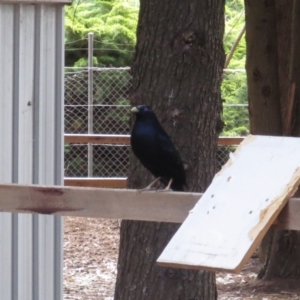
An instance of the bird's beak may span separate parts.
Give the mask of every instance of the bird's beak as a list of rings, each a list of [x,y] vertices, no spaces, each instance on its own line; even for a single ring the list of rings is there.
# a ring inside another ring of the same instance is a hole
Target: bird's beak
[[[139,111],[137,107],[133,107],[131,110],[132,113],[138,113],[138,111]]]

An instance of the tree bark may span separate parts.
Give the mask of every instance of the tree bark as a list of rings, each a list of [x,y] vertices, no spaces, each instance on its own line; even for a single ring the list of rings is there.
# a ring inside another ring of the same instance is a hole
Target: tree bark
[[[224,54],[222,44],[224,25],[224,1],[216,0],[193,0],[181,1],[167,0],[163,1],[157,0],[147,1],[141,1],[137,40],[136,55],[132,66],[133,86],[131,101],[133,105],[146,104],[151,105],[162,125],[171,137],[180,153],[187,168],[188,189],[192,191],[204,191],[211,181],[216,169],[216,155],[218,135],[218,128],[222,106],[220,87],[224,62]],[[128,221],[123,221],[121,227],[121,236],[115,300],[192,299],[217,299],[214,273],[203,271],[165,268],[156,266],[156,260],[178,228],[176,224]],[[152,179],[149,174],[132,155],[130,162],[129,187],[138,188],[146,186]]]
[[[290,89],[291,88],[290,81],[286,79],[290,77],[290,66],[291,58],[290,60],[291,48],[291,36],[290,32],[292,25],[292,7],[293,1],[289,0],[276,0],[276,20],[277,40],[278,62],[277,61],[278,69],[278,75],[280,94],[281,116],[282,121],[283,119],[283,133],[287,131],[287,121],[286,123],[287,115],[287,99],[289,99]]]
[[[248,81],[251,133],[256,134],[300,136],[300,100],[299,96],[300,78],[299,70],[300,64],[299,52],[300,48],[300,14],[299,10],[300,4],[299,0],[245,0],[247,59],[246,68]],[[260,256],[265,264],[257,277],[265,279],[277,277],[300,277],[300,233],[294,231],[270,230],[264,238],[260,247]]]
[[[290,98],[295,97],[293,98],[291,125],[290,123],[291,132],[293,136],[300,136],[300,57],[299,53],[300,49],[300,2],[295,0],[293,2],[292,20],[291,39],[291,52],[290,72],[289,79],[291,83],[291,87],[293,84],[295,87],[294,95],[290,94]]]
[[[275,0],[245,0],[246,24],[246,38],[247,50],[246,65],[248,89],[250,128],[251,134],[278,135],[281,131],[280,99],[277,63],[278,63],[277,44],[276,27]]]

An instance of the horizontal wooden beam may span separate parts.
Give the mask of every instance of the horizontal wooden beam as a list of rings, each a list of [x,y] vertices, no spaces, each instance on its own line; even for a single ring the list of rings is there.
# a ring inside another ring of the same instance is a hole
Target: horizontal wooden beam
[[[202,195],[197,193],[161,192],[138,192],[137,190],[70,187],[26,185],[11,184],[3,185],[0,185],[0,211],[6,212],[23,213],[31,213],[50,214],[62,216],[71,216],[137,220],[167,222],[181,223],[186,217],[189,211],[199,199]]]
[[[295,230],[300,231],[300,198],[291,198],[281,212],[278,217],[274,225],[275,228],[280,229]]]
[[[88,187],[95,187],[100,188],[98,187],[105,188],[126,188],[127,182],[127,178],[81,178],[65,177],[64,180],[64,185],[67,186]]]
[[[243,137],[219,137],[218,141],[218,145],[221,146],[236,146],[240,144],[244,139]]]
[[[10,184],[0,184],[0,211],[4,212],[23,213],[32,213],[49,214],[63,216],[71,216],[134,220],[164,222],[182,223],[196,203],[201,198],[202,194],[198,193],[162,192],[140,192],[136,190],[122,189],[114,189],[71,187],[26,185]],[[300,230],[300,198],[291,198],[288,203],[280,214],[275,224],[276,228],[292,230]]]
[[[95,144],[108,144],[125,145],[129,145],[130,143],[130,135],[112,135],[92,134],[65,134],[65,143],[76,143],[81,144],[79,143],[86,144],[90,143]],[[242,142],[244,138],[242,137],[219,137],[218,144],[219,146],[223,146],[238,145]]]
[[[125,145],[129,145],[130,143],[130,135],[111,135],[91,134],[65,134],[65,142],[68,143],[76,143],[80,144],[81,143],[86,144],[90,143],[95,144],[110,144]]]

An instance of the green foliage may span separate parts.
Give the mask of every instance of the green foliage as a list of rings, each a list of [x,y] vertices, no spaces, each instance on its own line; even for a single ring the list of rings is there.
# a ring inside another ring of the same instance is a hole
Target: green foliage
[[[87,51],[88,45],[87,37],[89,32],[94,32],[94,53],[96,66],[114,66],[116,67],[129,65],[131,61],[136,40],[136,30],[138,15],[138,10],[127,3],[127,1],[113,0],[109,1],[95,0],[78,1],[73,1],[72,5],[66,8],[65,19],[66,32],[65,36],[66,48],[66,66],[84,66],[88,55]]]
[[[93,61],[95,66],[126,66],[130,65],[136,41],[136,31],[138,16],[138,9],[133,6],[132,1],[118,0],[89,0],[83,1],[75,0],[72,5],[66,8],[66,66],[87,67],[87,52],[88,42],[87,37],[89,32],[94,32],[94,54]],[[222,85],[222,97],[224,101],[223,119],[226,124],[222,135],[243,135],[248,134],[248,107],[225,106],[235,104],[247,104],[246,73],[237,73],[225,73]],[[227,0],[225,8],[225,24],[224,47],[226,55],[230,50],[243,27],[245,22],[244,7],[244,0]],[[129,81],[127,72],[124,77],[116,73],[100,75],[98,82],[106,83],[99,88],[95,83],[94,100],[96,104],[106,104],[116,92],[118,85],[122,91],[128,90]],[[235,51],[229,65],[230,69],[244,68],[246,51],[244,36]],[[66,102],[86,103],[86,87],[80,89],[71,82],[76,78],[70,77],[68,83],[73,92],[72,97],[67,97]],[[128,97],[122,92],[114,104],[128,103]],[[76,80],[85,80],[86,74],[77,75]],[[82,121],[78,119],[73,126],[81,127]]]
[[[229,53],[237,37],[244,27],[245,21],[244,4],[244,0],[227,0],[225,8],[225,23],[224,46],[225,54]],[[236,49],[228,67],[229,68],[245,68],[246,45],[245,40],[245,36],[244,35]]]
[[[223,119],[225,123],[225,126],[221,135],[230,136],[243,136],[249,134],[249,120],[247,102],[247,85],[245,72],[225,72],[224,75],[221,89],[224,102],[223,113]],[[230,51],[237,37],[244,27],[245,21],[243,0],[227,0],[225,10],[225,25],[224,46],[226,55]],[[246,49],[245,38],[243,37],[235,51],[228,68],[233,69],[244,69],[245,65]]]
[[[224,99],[223,114],[223,119],[225,122],[225,126],[223,130],[222,135],[229,136],[243,136],[249,134],[249,120],[247,102],[247,95],[246,74],[243,72],[239,72],[231,73],[225,72],[221,88],[222,94],[222,98]]]
[[[88,65],[88,59],[86,58],[80,58],[79,60],[74,63],[74,67],[87,67]],[[98,65],[98,61],[97,57],[93,56],[93,65],[96,66]]]

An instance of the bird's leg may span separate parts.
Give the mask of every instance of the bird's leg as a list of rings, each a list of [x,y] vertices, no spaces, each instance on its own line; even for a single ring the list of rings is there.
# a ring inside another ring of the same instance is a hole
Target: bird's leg
[[[172,189],[170,188],[173,181],[173,179],[171,178],[168,184],[165,189],[157,190],[157,192],[163,192],[172,191]]]
[[[139,191],[139,192],[151,190],[152,186],[156,184],[161,178],[159,177],[157,178],[146,187],[142,189],[137,190]]]
[[[164,189],[167,191],[171,190],[171,188],[170,188],[173,181],[173,179],[171,178],[166,188]]]

